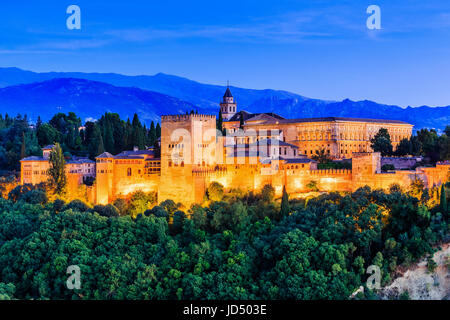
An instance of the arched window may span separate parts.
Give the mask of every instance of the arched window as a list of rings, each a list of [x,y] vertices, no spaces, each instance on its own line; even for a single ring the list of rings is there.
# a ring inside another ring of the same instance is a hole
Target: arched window
[[[129,168],[127,170],[127,176],[131,176],[132,174],[132,170],[133,169]]]

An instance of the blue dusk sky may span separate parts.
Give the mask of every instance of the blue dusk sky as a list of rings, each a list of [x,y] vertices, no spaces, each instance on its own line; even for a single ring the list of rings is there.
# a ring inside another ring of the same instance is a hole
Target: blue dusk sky
[[[0,67],[17,67],[38,72],[53,71],[111,72],[131,75],[165,73],[186,77],[200,82],[225,85],[228,79],[233,86],[262,89],[268,88],[288,90],[308,97],[332,100],[350,99],[355,100],[369,99],[382,103],[410,106],[428,105],[437,106],[450,105],[450,0],[382,0],[364,1],[314,0],[302,1],[286,0],[192,1],[171,0],[113,1],[75,0],[71,1],[57,0],[24,1],[2,0],[0,6]],[[81,30],[68,30],[66,26],[67,7],[74,4],[81,8]],[[369,30],[366,26],[367,15],[366,10],[369,5],[378,5],[381,9],[381,30]]]

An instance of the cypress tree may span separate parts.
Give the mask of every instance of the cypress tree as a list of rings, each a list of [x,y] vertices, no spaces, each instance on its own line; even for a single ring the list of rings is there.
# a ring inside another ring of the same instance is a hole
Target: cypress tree
[[[137,114],[135,113],[133,118],[132,125],[132,148],[137,147],[140,149],[144,149],[145,145],[143,128],[141,122],[140,122]]]
[[[113,134],[113,129],[111,123],[107,118],[105,122],[104,133],[104,148],[107,152],[114,153],[115,151],[115,146]]]
[[[36,129],[37,129],[42,125],[42,121],[40,117],[41,116],[38,116],[36,124]]]
[[[156,128],[156,137],[157,139],[161,137],[161,127],[159,123],[157,123]]]
[[[243,129],[244,123],[244,116],[242,112],[240,114],[240,126],[239,124],[240,129]]]
[[[150,146],[154,146],[156,142],[157,138],[156,137],[156,131],[154,122],[152,120],[150,128],[148,135],[149,137],[149,144]]]
[[[441,186],[440,197],[440,208],[442,212],[442,213],[445,217],[447,214],[448,207],[447,203],[445,187],[444,185]]]
[[[99,141],[99,143],[97,151],[98,156],[99,155],[105,152],[103,140],[103,138],[100,134]]]
[[[90,156],[92,159],[104,152],[105,152],[104,147],[103,139],[100,128],[97,124],[94,124],[92,135],[92,137],[89,144],[89,152]]]
[[[288,192],[287,194],[286,189],[284,185],[283,187],[283,193],[282,197],[280,215],[281,217],[288,216],[290,212],[289,197]]]
[[[26,156],[26,145],[25,132],[23,132],[22,137],[21,153],[20,155],[21,159],[24,159]]]
[[[223,132],[223,119],[222,112],[220,109],[219,114],[219,116],[217,122],[217,130],[221,130],[219,131]]]
[[[49,163],[50,161],[49,176],[50,183],[55,189],[55,193],[59,195],[63,195],[66,190],[67,180],[65,172],[65,159],[61,148],[58,142],[53,149],[50,154],[50,158]]]
[[[132,149],[132,145],[131,128],[131,124],[129,118],[128,118],[124,128],[124,137],[125,149]]]

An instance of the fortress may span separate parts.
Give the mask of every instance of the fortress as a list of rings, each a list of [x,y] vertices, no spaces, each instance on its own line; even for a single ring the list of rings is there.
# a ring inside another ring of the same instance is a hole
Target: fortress
[[[370,150],[371,140],[382,127],[389,131],[394,149],[402,139],[411,137],[413,125],[394,120],[343,118],[333,117],[301,119],[286,119],[274,113],[262,113],[254,114],[243,111],[238,112],[236,103],[228,87],[220,105],[225,135],[216,128],[216,117],[209,115],[185,114],[161,116],[161,158],[156,158],[153,150],[141,150],[125,151],[117,155],[112,155],[106,152],[96,157],[95,163],[89,159],[75,158],[67,162],[66,169],[70,189],[78,186],[89,177],[96,179],[94,185],[88,189],[88,201],[97,204],[107,204],[118,198],[125,198],[135,191],[157,192],[159,202],[169,199],[188,205],[202,202],[207,188],[213,182],[219,182],[227,190],[240,188],[244,191],[258,191],[267,184],[274,186],[277,196],[282,194],[283,185],[289,194],[300,194],[310,191],[310,184],[314,185],[321,191],[352,191],[366,185],[372,188],[388,188],[395,183],[407,189],[415,178],[423,179],[426,187],[437,186],[446,182],[450,167],[450,163],[438,163],[436,167],[381,173],[381,155]],[[21,184],[47,182],[48,158],[52,145],[43,149],[43,157],[30,157],[21,160]],[[319,151],[332,159],[352,159],[352,170],[319,170],[316,162],[310,158]]]

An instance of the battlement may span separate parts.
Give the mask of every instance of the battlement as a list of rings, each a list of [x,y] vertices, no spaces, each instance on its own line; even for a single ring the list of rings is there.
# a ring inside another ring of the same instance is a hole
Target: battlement
[[[178,115],[165,115],[161,116],[161,122],[170,121],[170,122],[185,121],[192,120],[190,119],[197,120],[216,120],[216,116],[215,115],[195,114],[182,114]]]
[[[228,174],[228,170],[226,166],[220,166],[218,165],[214,167],[198,168],[194,168],[192,171],[193,176],[211,176],[218,175],[223,176]]]
[[[312,170],[310,171],[311,175],[326,176],[350,175],[352,174],[352,170],[346,169],[318,169],[316,170]]]

